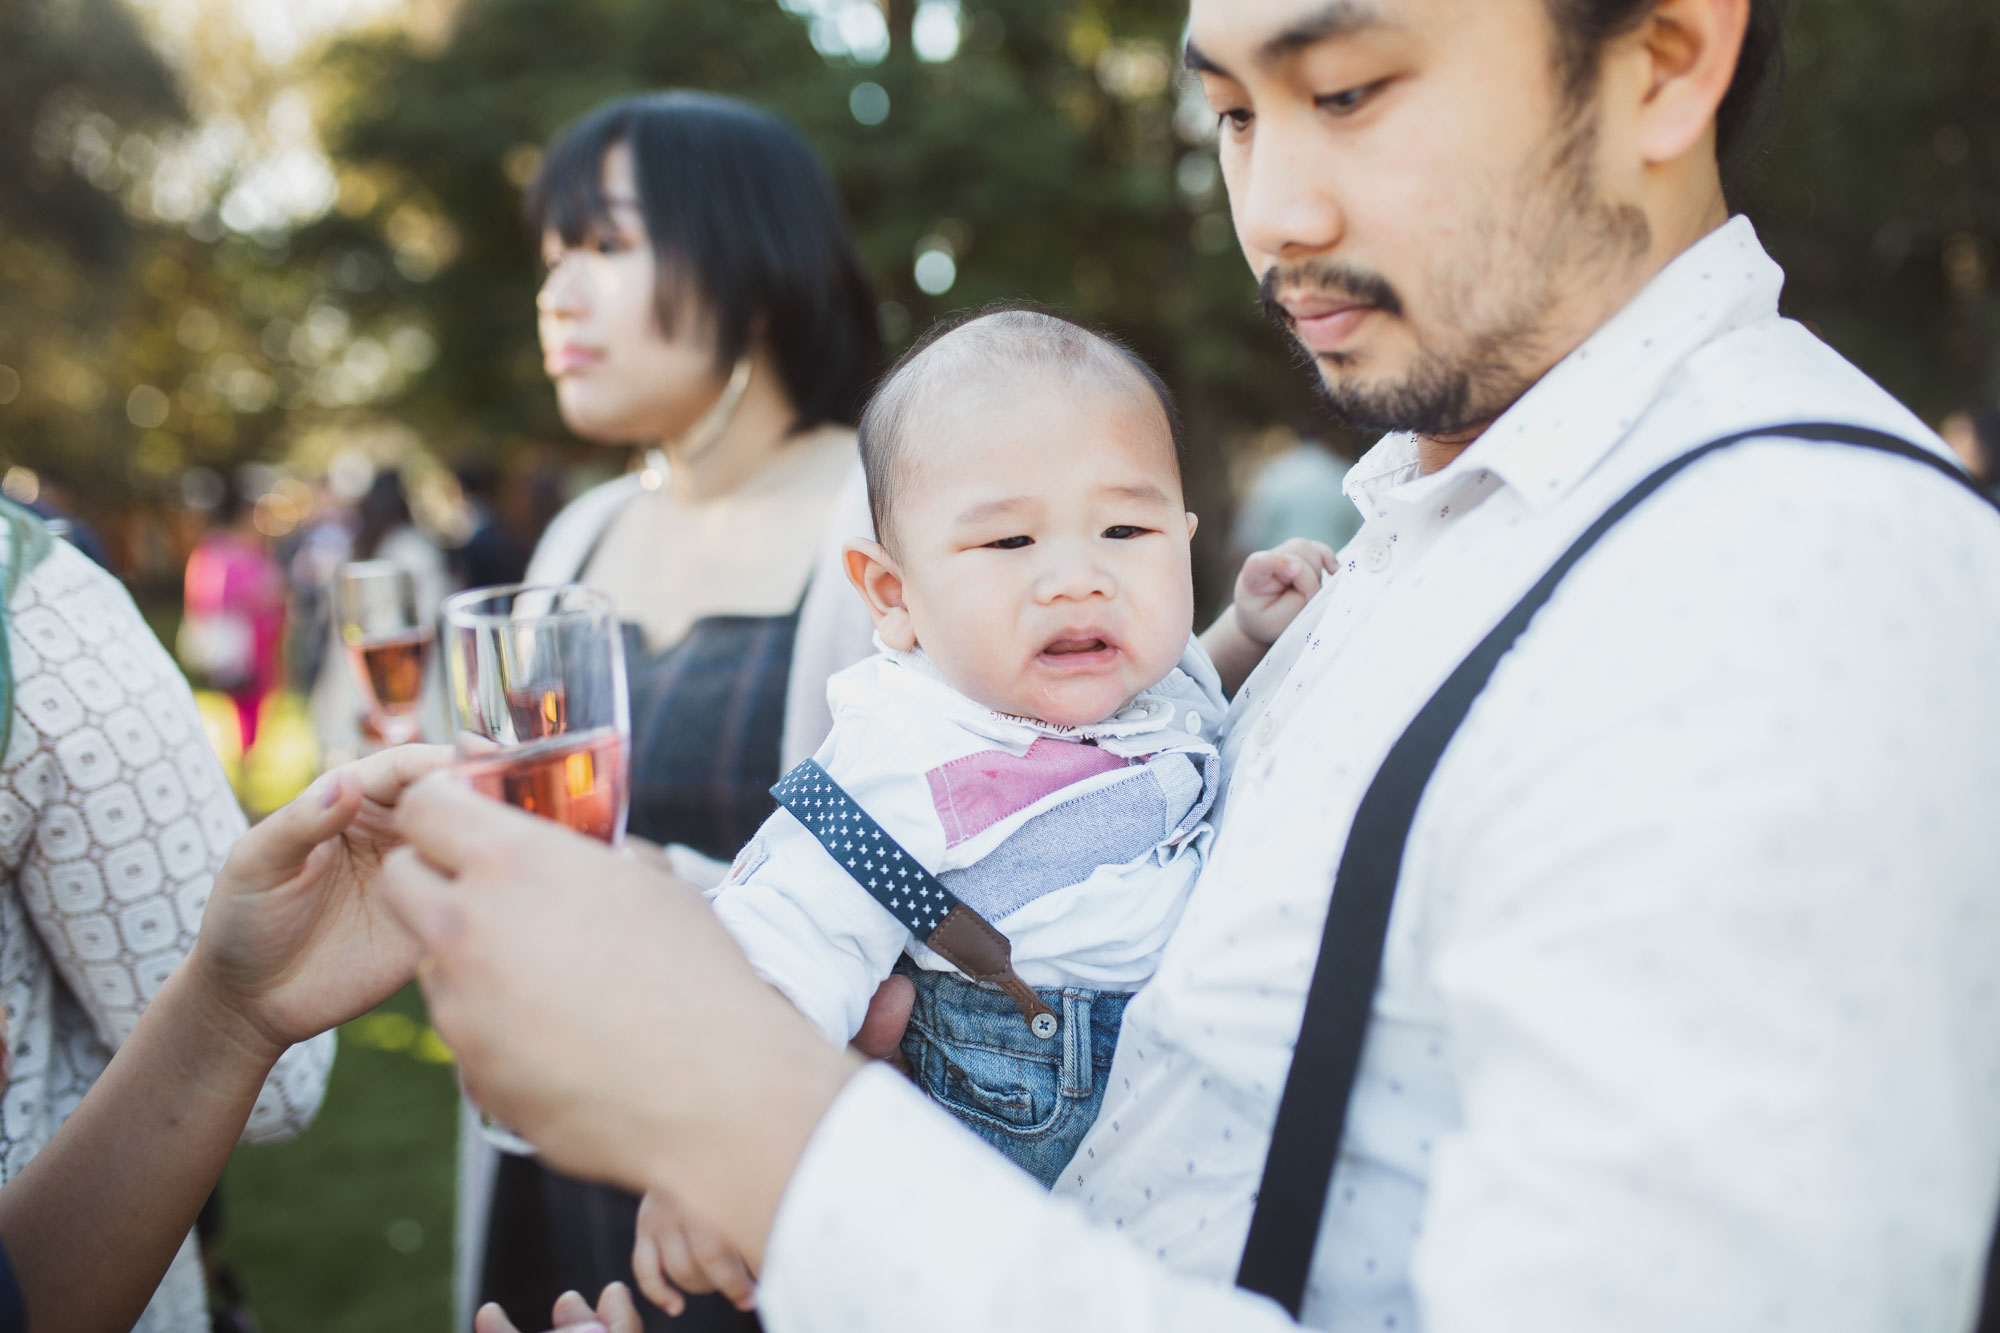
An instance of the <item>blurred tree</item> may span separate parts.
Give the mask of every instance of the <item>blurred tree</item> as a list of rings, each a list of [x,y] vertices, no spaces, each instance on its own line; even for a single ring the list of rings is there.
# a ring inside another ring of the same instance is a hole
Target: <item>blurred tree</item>
[[[2000,294],[1993,277],[2000,250],[2000,5],[1991,0],[1816,0],[1794,8],[1788,44],[1790,78],[1781,118],[1741,200],[1790,274],[1786,310],[1804,320],[1918,410],[1935,419],[1975,396],[2000,394]]]
[[[225,233],[207,206],[185,227],[160,217],[160,173],[171,142],[190,131],[190,114],[175,74],[118,0],[23,0],[0,8],[0,176],[10,183],[0,194],[0,456],[37,474],[31,488],[53,480],[98,515],[176,485],[186,466],[204,463],[223,468],[266,451],[284,404],[264,321],[276,311],[305,303],[307,288],[285,266],[281,239],[257,242]]]
[[[110,501],[159,492],[192,463],[227,466],[284,448],[332,449],[390,414],[448,456],[562,439],[533,343],[534,250],[518,224],[520,194],[550,133],[608,96],[678,84],[744,95],[793,119],[828,157],[880,286],[892,345],[950,309],[1001,297],[1034,297],[1111,327],[1135,343],[1182,392],[1195,443],[1189,486],[1204,515],[1205,592],[1215,592],[1229,445],[1263,426],[1314,419],[1306,374],[1257,312],[1213,168],[1210,119],[1175,70],[1183,0],[733,0],[412,0],[379,31],[273,64],[240,29],[245,6],[179,6],[197,17],[164,63],[120,0],[17,0],[0,4],[0,405],[3,457]],[[1775,138],[1736,197],[1792,274],[1785,305],[1928,416],[2000,388],[2000,9],[1990,0],[1823,0],[1794,8],[1790,84]],[[313,137],[315,124],[333,155],[331,177]]]

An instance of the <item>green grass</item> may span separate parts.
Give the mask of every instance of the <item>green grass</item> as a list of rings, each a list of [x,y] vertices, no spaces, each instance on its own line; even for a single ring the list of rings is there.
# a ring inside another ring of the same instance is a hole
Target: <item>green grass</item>
[[[450,1281],[457,1094],[454,1066],[426,1022],[421,998],[413,987],[341,1030],[339,1051],[325,1102],[314,1124],[289,1144],[239,1149],[224,1176],[225,1228],[220,1245],[265,1333],[446,1333],[451,1317]]]

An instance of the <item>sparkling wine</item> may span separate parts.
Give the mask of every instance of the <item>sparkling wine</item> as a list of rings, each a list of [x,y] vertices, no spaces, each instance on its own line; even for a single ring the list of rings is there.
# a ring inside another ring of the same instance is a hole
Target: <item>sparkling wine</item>
[[[615,728],[604,727],[556,737],[469,760],[460,770],[471,786],[482,794],[561,823],[577,831],[607,842],[616,842],[626,807],[626,775],[623,741]]]
[[[424,678],[433,647],[433,635],[426,630],[397,636],[376,638],[348,645],[347,651],[356,675],[370,699],[378,730],[391,742],[415,737],[415,715],[421,703]]]

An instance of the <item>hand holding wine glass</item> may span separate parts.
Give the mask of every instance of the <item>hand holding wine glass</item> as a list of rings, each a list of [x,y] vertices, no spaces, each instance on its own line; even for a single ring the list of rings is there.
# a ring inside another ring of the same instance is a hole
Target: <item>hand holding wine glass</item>
[[[448,678],[458,724],[459,778],[478,792],[616,846],[622,837],[627,814],[629,714],[621,628],[608,596],[578,585],[510,586],[469,590],[447,599],[442,610]],[[482,1131],[498,1148],[518,1154],[533,1152],[530,1145],[482,1114]]]

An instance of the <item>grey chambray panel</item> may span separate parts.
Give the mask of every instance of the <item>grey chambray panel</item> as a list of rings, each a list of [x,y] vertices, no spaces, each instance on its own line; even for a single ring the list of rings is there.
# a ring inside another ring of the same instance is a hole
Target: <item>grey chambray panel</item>
[[[1082,882],[1101,866],[1125,864],[1144,856],[1175,835],[1190,812],[1206,809],[1207,781],[1191,755],[1177,753],[1156,758],[1139,774],[1061,804],[1034,817],[976,864],[940,875],[943,884],[988,920],[996,920],[1048,893]]]

